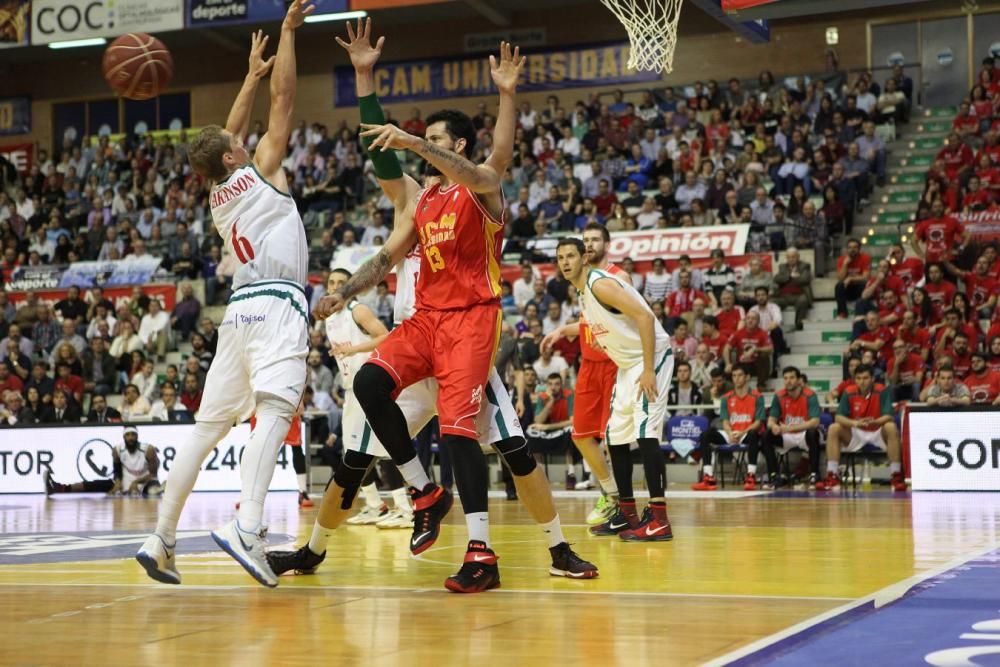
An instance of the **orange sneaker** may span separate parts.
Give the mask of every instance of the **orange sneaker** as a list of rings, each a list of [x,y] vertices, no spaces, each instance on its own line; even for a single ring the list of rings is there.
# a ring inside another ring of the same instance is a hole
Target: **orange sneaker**
[[[903,492],[907,491],[907,485],[904,476],[900,471],[892,474],[890,482],[893,491],[898,492]]]
[[[713,491],[718,489],[718,484],[713,475],[703,475],[702,479],[699,483],[692,484],[691,489],[697,491]]]
[[[819,491],[830,490],[835,490],[840,486],[841,482],[839,475],[829,471],[825,479],[816,483],[815,489]]]
[[[758,489],[757,481],[754,473],[748,473],[745,477],[744,486],[744,490],[749,491],[754,491]]]

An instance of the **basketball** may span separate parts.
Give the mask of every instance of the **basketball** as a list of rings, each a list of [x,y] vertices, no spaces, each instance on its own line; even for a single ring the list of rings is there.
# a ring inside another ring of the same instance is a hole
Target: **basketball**
[[[146,100],[158,96],[173,76],[173,61],[170,53],[160,40],[145,33],[130,33],[119,37],[106,48],[102,65],[105,80],[118,95],[133,100]]]

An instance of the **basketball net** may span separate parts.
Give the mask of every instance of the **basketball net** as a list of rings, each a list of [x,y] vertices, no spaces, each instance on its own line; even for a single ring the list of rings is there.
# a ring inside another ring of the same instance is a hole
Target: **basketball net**
[[[677,39],[677,30],[682,0],[601,0],[601,2],[613,12],[626,29],[631,45],[628,67],[635,70],[671,73],[673,57]]]

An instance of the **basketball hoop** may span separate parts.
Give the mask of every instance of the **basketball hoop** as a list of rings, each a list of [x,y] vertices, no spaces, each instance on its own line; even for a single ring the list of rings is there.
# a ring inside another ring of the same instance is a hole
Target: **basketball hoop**
[[[631,45],[628,67],[635,70],[671,73],[674,53],[677,39],[677,30],[682,0],[601,0],[601,2],[613,12],[626,29]]]

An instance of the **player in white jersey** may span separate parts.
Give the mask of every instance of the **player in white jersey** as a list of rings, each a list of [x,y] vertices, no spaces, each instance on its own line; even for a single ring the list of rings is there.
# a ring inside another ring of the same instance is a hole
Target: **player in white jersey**
[[[305,387],[308,344],[308,305],[303,286],[307,277],[308,247],[305,233],[281,165],[292,129],[296,83],[295,31],[315,8],[305,0],[293,0],[283,21],[276,57],[263,59],[267,38],[258,32],[253,38],[249,72],[224,126],[205,126],[191,144],[188,157],[194,172],[211,183],[210,202],[214,226],[238,260],[231,297],[219,331],[218,352],[208,373],[196,427],[175,460],[159,514],[157,528],[135,556],[153,580],[179,585],[181,578],[175,567],[174,548],[178,518],[206,456],[237,422],[256,414],[257,423],[241,457],[241,494],[238,518],[212,533],[213,539],[260,583],[273,588],[278,582],[264,555],[263,505],[276,463],[276,457]],[[267,131],[259,141],[252,159],[244,144],[258,81],[271,70],[270,86],[271,104]]]
[[[664,457],[659,442],[667,412],[667,396],[671,381],[673,362],[670,338],[656,319],[647,303],[629,282],[609,272],[586,266],[584,243],[577,238],[564,238],[557,244],[557,263],[564,277],[578,289],[581,299],[582,309],[596,339],[618,369],[605,438],[620,493],[618,513],[605,523],[590,529],[596,535],[617,535],[626,541],[663,541],[673,539],[665,503],[666,474]],[[632,484],[632,466],[629,444],[638,442],[650,496],[649,505],[640,520],[637,514]]]
[[[353,350],[364,346],[375,337],[384,337],[389,331],[368,306],[352,300],[345,309],[325,320],[325,329],[341,375],[345,394],[341,424],[345,451],[353,451],[376,457],[381,463],[382,475],[389,484],[395,507],[390,511],[382,504],[376,484],[372,482],[363,485],[360,490],[367,503],[359,513],[346,521],[351,524],[360,525],[372,524],[384,528],[412,528],[413,515],[404,481],[394,465],[383,463],[390,458],[373,432],[354,393],[353,384],[355,373],[368,358],[369,354],[354,354]],[[326,287],[330,292],[340,288],[352,276],[348,270],[337,268],[330,273]],[[317,522],[318,528],[332,530],[336,527],[324,522],[322,506]]]
[[[550,575],[581,579],[598,577],[597,567],[578,557],[564,539],[547,478],[528,452],[519,419],[506,388],[497,371],[492,369],[485,394],[487,400],[477,422],[480,442],[490,444],[512,471],[519,495],[532,517],[539,523],[548,540],[552,559]],[[397,403],[404,415],[411,438],[416,436],[436,414],[438,385],[436,379],[428,378],[404,389],[397,398]],[[399,325],[415,311],[416,279],[420,266],[420,248],[416,245],[396,267],[397,278],[394,311],[395,324]],[[274,571],[279,574],[291,570],[310,575],[323,559],[324,541],[311,538],[309,544],[294,552],[269,551],[268,557]],[[375,337],[359,344],[357,335],[348,328],[343,339],[336,340],[328,325],[328,333],[338,355],[338,363],[353,354],[352,373],[362,365],[384,336]],[[329,291],[340,289],[332,273]],[[318,519],[313,536],[323,530]],[[346,309],[326,320],[344,317]],[[321,508],[321,519],[327,505],[325,496]],[[519,386],[519,395],[523,395],[523,386]],[[337,515],[330,511],[331,519]]]
[[[123,443],[112,449],[113,467],[112,478],[80,482],[69,484],[59,483],[52,478],[51,470],[47,468],[43,471],[43,478],[47,495],[66,493],[105,492],[109,495],[123,495],[153,497],[158,496],[163,492],[157,478],[159,467],[159,459],[156,447],[150,444],[140,443],[137,429],[133,426],[126,426],[123,432]]]

